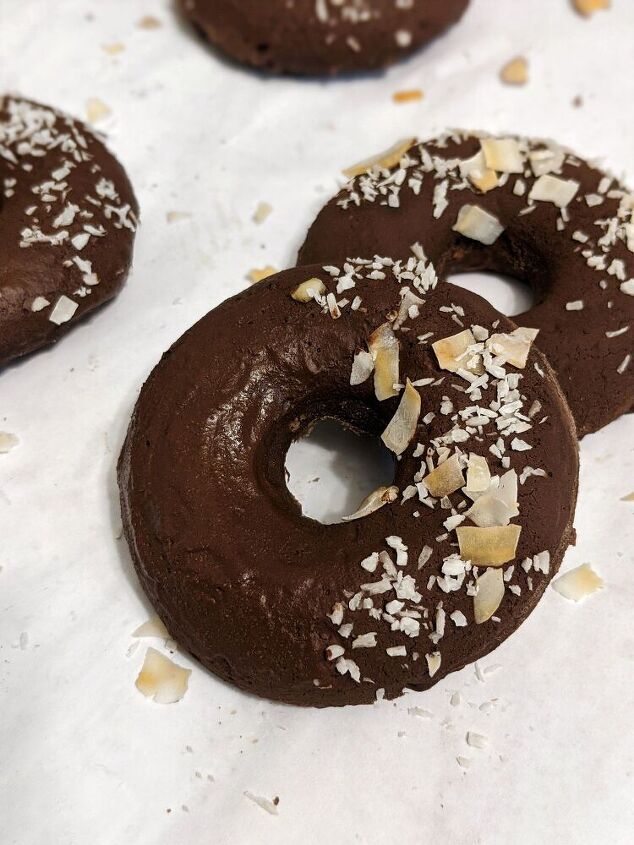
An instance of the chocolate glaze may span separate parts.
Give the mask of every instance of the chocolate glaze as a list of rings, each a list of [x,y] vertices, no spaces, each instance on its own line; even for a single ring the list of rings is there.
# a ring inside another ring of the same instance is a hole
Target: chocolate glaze
[[[80,319],[114,296],[124,284],[131,263],[138,208],[132,189],[123,168],[101,142],[84,124],[48,107],[23,99],[6,96],[0,102],[0,364],[56,341]],[[51,320],[60,297],[67,297],[69,307],[78,306],[71,317],[59,325]]]
[[[346,307],[335,321],[314,302],[298,303],[289,295],[301,281],[318,276],[332,292],[333,280],[319,265],[285,271],[227,300],[199,321],[165,354],[141,390],[118,466],[124,529],[141,584],[173,637],[219,677],[249,692],[298,705],[322,706],[372,702],[379,687],[391,699],[408,686],[425,689],[447,674],[490,652],[516,629],[536,605],[571,541],[578,469],[576,437],[570,412],[545,357],[533,347],[521,384],[527,407],[538,398],[546,421],[531,428],[531,452],[507,452],[519,474],[526,464],[545,469],[548,477],[530,478],[519,489],[521,536],[516,563],[545,549],[551,552],[550,575],[531,572],[532,579],[517,565],[511,583],[521,586],[520,597],[507,590],[496,621],[475,625],[471,596],[427,587],[429,574],[439,575],[443,557],[454,552],[455,536],[436,543],[450,511],[423,507],[417,499],[389,504],[364,519],[327,526],[306,517],[286,486],[284,462],[289,445],[322,418],[332,418],[357,431],[379,435],[394,413],[399,399],[376,400],[371,379],[353,388],[349,385],[352,357],[400,300],[398,285],[364,281],[352,293],[363,297],[359,311]],[[450,620],[440,645],[443,666],[431,679],[424,656],[435,649],[425,631],[414,641],[361,614],[345,619],[355,622],[354,635],[379,629],[378,647],[347,652],[359,663],[364,682],[340,675],[323,654],[329,643],[350,647],[327,616],[335,602],[355,593],[361,583],[377,579],[358,565],[370,553],[386,549],[385,537],[399,535],[411,551],[405,572],[413,576],[431,614],[441,600],[447,613],[462,609],[470,624],[458,629]],[[446,377],[442,385],[422,388],[422,412],[416,439],[395,466],[395,483],[402,491],[422,462],[412,455],[416,440],[425,443],[452,427],[449,418],[440,414],[426,427],[421,420],[449,392],[458,410],[470,404],[465,394],[451,387],[459,378],[440,370],[430,346],[419,343],[416,335],[432,330],[438,339],[461,331],[449,313],[437,309],[460,303],[466,311],[463,323],[489,326],[499,318],[501,332],[515,327],[481,298],[446,283],[429,292],[420,315],[399,332],[402,378]],[[460,445],[488,456],[492,472],[504,471],[488,450],[492,439]],[[420,654],[419,660],[388,657],[385,648],[403,643]],[[421,573],[416,570],[417,556],[427,542],[435,552]]]
[[[508,274],[528,283],[534,291],[535,305],[527,312],[513,319],[524,325],[541,329],[537,343],[550,359],[572,410],[580,437],[598,429],[634,407],[634,297],[621,291],[622,282],[634,277],[634,234],[627,236],[634,200],[612,176],[604,183],[610,186],[600,194],[599,189],[607,174],[566,151],[565,164],[556,172],[557,178],[578,180],[580,188],[568,210],[571,221],[558,224],[559,209],[550,202],[536,202],[533,212],[519,215],[527,206],[527,196],[535,182],[528,163],[526,173],[510,176],[506,185],[483,194],[470,186],[446,192],[447,207],[438,219],[433,217],[434,192],[446,176],[427,171],[418,196],[407,188],[407,181],[399,193],[400,207],[387,207],[383,197],[343,208],[338,204],[350,197],[345,188],[318,214],[299,253],[298,264],[343,260],[346,256],[364,254],[370,250],[397,256],[409,256],[412,243],[420,242],[441,276],[472,270],[486,270]],[[464,204],[476,204],[497,217],[506,229],[493,246],[484,246],[451,230]],[[466,183],[456,172],[456,160],[468,159],[480,149],[479,136],[457,134],[423,144],[426,151],[443,165],[449,161],[449,185]],[[614,243],[597,245],[609,227],[596,221],[611,221],[620,229]],[[521,141],[531,151],[543,149],[552,142]],[[605,258],[605,267],[596,269],[588,265],[592,255]],[[607,271],[614,259],[623,264],[618,277]],[[567,311],[567,303],[583,300],[583,310]],[[525,184],[525,195],[518,196],[513,191],[519,179]],[[420,148],[415,144],[410,151],[411,158],[420,162]],[[588,237],[586,244],[572,238],[575,232]],[[624,333],[610,338],[605,334],[631,327]],[[359,193],[359,178],[351,187]]]
[[[185,15],[192,21],[203,36],[235,60],[267,71],[300,75],[325,75],[383,68],[421,47],[459,19],[468,5],[468,0],[412,0],[411,8],[398,8],[396,0],[347,0],[339,7],[328,0],[180,0],[180,5]]]

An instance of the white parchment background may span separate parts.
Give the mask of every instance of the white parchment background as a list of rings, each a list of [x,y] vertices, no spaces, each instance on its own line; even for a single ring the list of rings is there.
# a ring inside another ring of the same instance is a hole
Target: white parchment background
[[[83,116],[88,97],[100,97],[113,111],[102,127],[133,180],[143,212],[130,283],[117,301],[69,335],[60,345],[0,373],[0,429],[18,434],[21,446],[0,461],[0,842],[24,845],[132,845],[292,843],[631,843],[634,836],[634,505],[619,500],[634,489],[634,417],[624,418],[583,443],[577,546],[566,557],[565,568],[589,561],[607,582],[604,590],[577,607],[550,590],[522,630],[483,663],[484,683],[468,668],[423,695],[411,694],[395,703],[322,712],[289,708],[250,698],[219,682],[179,652],[177,661],[193,669],[188,694],[178,705],[162,706],[146,701],[133,687],[148,641],[127,657],[132,631],[150,615],[119,534],[115,463],[137,390],[164,349],[207,310],[245,285],[244,274],[254,265],[288,266],[315,212],[334,189],[338,169],[409,134],[429,135],[450,125],[552,136],[634,179],[633,2],[614,0],[612,11],[585,22],[570,11],[567,0],[475,0],[460,26],[412,60],[378,77],[326,83],[264,79],[218,60],[176,19],[169,1],[0,0],[0,89],[15,91]],[[531,59],[531,82],[525,89],[506,89],[496,77],[501,64],[519,52]],[[390,99],[395,89],[423,87],[424,102],[397,106]],[[243,793],[280,798],[277,817],[268,814]],[[250,218],[261,199],[275,206],[270,219],[257,227]],[[489,737],[486,750],[467,748],[467,729]],[[137,20],[150,12],[163,21],[160,30],[139,30]],[[189,211],[192,219],[168,225],[166,212]],[[111,57],[101,47],[123,43],[125,51]],[[430,712],[430,719],[407,712],[414,705]],[[449,706],[452,691],[461,690],[462,704]],[[467,772],[455,760],[460,754],[472,761]]]

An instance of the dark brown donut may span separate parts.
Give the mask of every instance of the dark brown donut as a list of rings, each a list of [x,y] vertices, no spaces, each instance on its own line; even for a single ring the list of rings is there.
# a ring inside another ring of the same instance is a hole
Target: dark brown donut
[[[49,107],[12,96],[0,97],[0,320],[0,365],[59,339],[77,321],[114,296],[124,284],[131,263],[138,211],[134,194],[123,168],[87,126]]]
[[[249,692],[294,704],[320,706],[370,702],[384,693],[392,699],[407,686],[423,688],[491,651],[519,626],[537,603],[571,541],[578,472],[576,435],[570,412],[545,357],[533,346],[524,369],[493,369],[507,359],[485,355],[490,374],[479,388],[472,373],[442,370],[431,343],[473,328],[484,344],[486,332],[509,333],[516,327],[479,297],[447,283],[436,288],[433,268],[413,259],[407,268],[383,259],[338,269],[315,266],[286,271],[224,302],[189,330],[164,356],[141,391],[118,466],[125,533],[142,586],[175,639],[218,676]],[[420,385],[406,387],[407,404],[418,389],[423,403],[414,436],[395,463],[394,489],[376,495],[388,503],[364,517],[327,526],[305,517],[286,486],[284,461],[288,446],[322,418],[333,418],[355,430],[380,435],[402,402],[388,366],[394,342],[400,347],[399,373]],[[424,462],[446,458],[442,475],[462,460],[458,450],[486,457],[493,475],[511,473],[501,486],[519,506],[520,539],[512,563],[502,569],[479,569],[480,604],[491,587],[500,590],[498,615],[477,625],[474,620],[476,572],[459,561],[453,522],[459,522],[468,497],[459,491],[439,502],[438,474],[421,479]],[[373,342],[379,385],[398,395],[379,401],[372,377],[351,387],[351,368],[368,365],[368,338],[382,325]],[[291,295],[308,279],[319,300],[297,301]],[[475,347],[467,353],[464,366],[476,368]],[[360,585],[383,580],[382,593]],[[514,474],[521,478],[517,494],[509,491]],[[489,339],[486,347],[500,352],[499,339]],[[357,647],[371,639],[376,631],[376,647]]]
[[[401,257],[411,254],[411,245],[419,241],[441,275],[477,269],[505,272],[532,285],[536,305],[515,320],[540,329],[538,344],[550,359],[573,412],[580,437],[600,428],[632,408],[634,399],[634,197],[613,177],[552,142],[512,138],[495,140],[483,135],[456,132],[424,144],[406,142],[369,172],[353,179],[318,215],[299,254],[298,264],[341,260],[350,255],[366,254],[369,249]],[[471,205],[492,215],[504,229],[492,245],[486,245],[453,230],[462,208]],[[561,190],[565,208],[530,196],[555,196],[551,191]],[[482,144],[489,145],[487,162],[479,155]]]
[[[467,0],[330,0],[185,0],[179,0],[182,10],[207,39],[235,60],[267,71],[301,75],[328,75],[382,68],[413,52],[438,35],[460,18],[468,4]]]

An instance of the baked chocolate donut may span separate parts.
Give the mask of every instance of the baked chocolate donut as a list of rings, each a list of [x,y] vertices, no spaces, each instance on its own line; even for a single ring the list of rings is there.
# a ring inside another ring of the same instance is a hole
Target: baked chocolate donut
[[[396,697],[407,687],[424,688],[492,650],[516,629],[536,605],[571,540],[578,471],[576,434],[568,407],[545,357],[530,344],[535,333],[517,328],[481,298],[449,284],[435,286],[434,268],[417,258],[402,266],[388,259],[349,262],[342,268],[314,266],[285,271],[224,302],[196,324],[165,354],[141,391],[118,466],[124,528],[141,584],[174,638],[218,676],[249,692],[298,705],[322,706],[372,702],[377,696]],[[285,456],[290,444],[323,418],[332,418],[356,431],[379,435],[396,456],[394,485],[373,492],[355,514],[332,526],[305,517],[285,484]]]
[[[123,168],[85,125],[53,109],[24,99],[5,95],[0,102],[0,365],[59,339],[77,321],[117,294],[125,281],[131,262],[138,210],[134,194]]]
[[[185,14],[208,40],[232,58],[240,62],[269,71],[300,75],[324,75],[369,70],[382,68],[413,52],[438,35],[459,19],[467,7],[469,0],[265,0],[179,0]]]
[[[299,254],[298,264],[333,261],[374,250],[399,257],[410,256],[412,243],[419,242],[442,276],[476,269],[504,272],[528,283],[534,291],[535,305],[515,320],[540,329],[538,344],[553,365],[575,418],[580,437],[598,429],[632,408],[634,400],[634,198],[615,178],[551,141],[491,137],[456,132],[427,143],[407,142],[394,148],[367,172],[356,176],[318,215]]]

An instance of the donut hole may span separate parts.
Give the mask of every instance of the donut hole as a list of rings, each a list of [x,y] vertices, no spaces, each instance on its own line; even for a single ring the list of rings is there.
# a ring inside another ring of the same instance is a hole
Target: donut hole
[[[394,483],[395,464],[392,456],[378,436],[365,433],[357,433],[335,419],[320,419],[304,437],[293,442],[288,449],[285,462],[287,488],[301,505],[303,515],[327,525],[340,522],[342,517],[353,513],[364,498],[376,488]]]
[[[507,274],[490,271],[455,272],[446,279],[453,284],[477,294],[488,301],[496,310],[507,316],[512,317],[525,313],[537,303],[532,286],[526,282]]]

